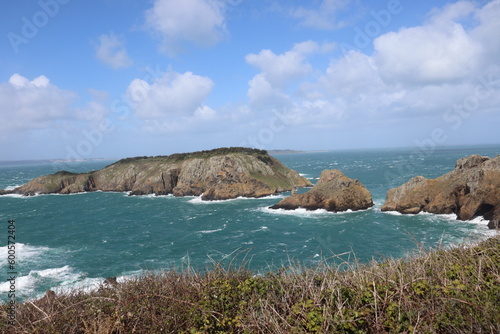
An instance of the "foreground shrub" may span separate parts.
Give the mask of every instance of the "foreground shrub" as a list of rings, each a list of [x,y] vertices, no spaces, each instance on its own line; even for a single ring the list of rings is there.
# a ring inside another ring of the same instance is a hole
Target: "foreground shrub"
[[[79,291],[57,296],[47,296],[39,300],[18,304],[15,327],[9,327],[7,321],[7,305],[1,305],[0,331],[16,333],[419,333],[500,333],[500,237],[496,236],[473,247],[459,246],[451,250],[422,251],[408,258],[367,264],[327,261],[315,268],[305,268],[297,264],[277,269],[261,276],[256,276],[246,268],[226,269],[219,265],[203,273],[187,270],[183,272],[170,271],[148,273],[115,286],[102,285],[95,291],[86,293]]]

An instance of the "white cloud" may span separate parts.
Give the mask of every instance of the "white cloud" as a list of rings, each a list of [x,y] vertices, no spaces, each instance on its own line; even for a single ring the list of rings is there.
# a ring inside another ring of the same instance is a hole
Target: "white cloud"
[[[376,94],[380,86],[383,84],[377,67],[376,67],[372,58],[362,53],[354,51],[349,51],[347,57],[332,60],[326,71],[326,75],[320,79],[329,96],[344,97],[357,97],[361,94]]]
[[[337,19],[338,15],[338,12],[345,8],[351,1],[349,0],[322,0],[320,5],[314,9],[310,8],[302,7],[295,8],[290,11],[292,17],[299,19],[301,24],[305,26],[319,29],[330,30],[336,29],[344,26],[345,22]]]
[[[51,84],[48,78],[43,75],[30,80],[18,74],[13,74],[7,83],[0,83],[0,130],[12,132],[28,129],[40,129],[52,125],[54,121],[65,119],[70,117],[71,105],[76,99],[76,94],[70,91],[61,89]]]
[[[182,74],[172,71],[150,83],[140,79],[136,79],[131,82],[127,90],[127,96],[134,106],[136,116],[143,119],[155,119],[172,117],[187,116],[194,115],[199,108],[205,108],[203,104],[206,99],[212,90],[214,84],[211,79],[188,72]],[[197,113],[205,117],[211,113],[207,109],[203,109]]]
[[[87,104],[84,108],[77,110],[76,117],[80,120],[91,122],[95,123],[102,122],[105,118],[110,112],[109,105],[109,93],[105,91],[90,89],[89,92],[92,98]]]
[[[442,9],[438,8],[434,8],[429,14],[429,19],[426,25],[438,26],[442,25],[443,26],[449,25],[450,23],[459,21],[464,18],[472,14],[476,9],[476,3],[469,1],[460,1],[445,5]]]
[[[249,87],[247,95],[250,99],[251,103],[257,105],[271,105],[283,97],[287,96],[279,90],[274,88],[269,82],[265,75],[261,73],[252,78],[249,82]]]
[[[500,73],[500,50],[497,36],[500,26],[497,19],[500,15],[500,1],[496,0],[481,8],[472,2],[462,1],[432,12],[424,24],[399,30],[382,35],[374,41],[375,51],[372,56],[350,50],[345,58],[333,59],[326,72],[316,84],[306,86],[307,96],[323,97],[345,112],[346,118],[358,119],[363,117],[374,122],[405,120],[409,124],[431,118],[446,125],[446,112],[469,102],[470,109],[477,113],[493,110],[495,103],[500,103],[500,95],[491,93],[500,88],[500,84],[495,82]],[[465,119],[471,116],[472,112],[464,111],[459,115]],[[483,98],[478,99],[478,90]],[[482,82],[490,82],[485,87]]]
[[[210,120],[214,118],[216,114],[217,114],[215,110],[207,106],[201,106],[195,111],[194,116],[197,118],[204,120]]]
[[[313,68],[307,61],[307,56],[315,53],[324,51],[326,47],[318,45],[315,41],[306,41],[297,44],[290,50],[282,54],[276,54],[270,50],[266,49],[257,54],[250,54],[245,57],[247,63],[258,68],[261,72],[254,77],[249,83],[249,89],[247,95],[253,103],[262,104],[276,103],[288,99],[286,91],[288,86],[293,82],[299,79],[302,79],[312,72]],[[329,44],[325,50],[332,49]]]
[[[463,79],[470,76],[476,70],[478,63],[478,57],[481,51],[481,45],[474,40],[459,23],[451,23],[445,26],[429,25],[403,29],[396,33],[389,33],[379,37],[374,42],[376,52],[375,59],[381,73],[385,80],[418,84],[438,84]]]
[[[257,54],[248,55],[245,61],[261,70],[249,83],[248,95],[252,112],[267,113],[272,118],[271,108],[277,108],[288,114],[289,125],[313,129],[352,128],[376,133],[375,127],[387,128],[389,124],[396,124],[407,129],[401,132],[407,136],[416,136],[414,132],[430,127],[441,126],[448,129],[475,116],[480,119],[499,112],[500,96],[500,42],[498,35],[500,28],[500,0],[495,0],[482,7],[473,2],[463,1],[432,11],[422,25],[405,28],[382,35],[375,40],[373,55],[351,50],[344,57],[332,58],[326,70],[312,67],[311,58],[320,48],[313,42],[302,43],[281,54],[276,54],[270,50],[264,50]],[[455,108],[465,108],[458,113]],[[319,71],[324,72],[317,79]]]
[[[226,32],[226,26],[224,12],[226,6],[224,1],[218,0],[185,0],[181,1],[173,0],[155,0],[152,8],[146,11],[146,27],[158,34],[162,41],[162,47],[164,51],[170,54],[177,54],[185,42],[191,43],[197,46],[211,46],[220,41]]]
[[[497,35],[500,30],[500,0],[494,0],[481,7],[476,2],[468,1],[462,1],[444,6],[442,9],[436,9],[431,12],[426,22],[422,25],[403,29],[380,36],[374,42],[375,51],[374,58],[381,75],[387,82],[418,85],[434,85],[459,83],[465,80],[476,80],[479,75],[493,67],[500,65],[500,40]]]
[[[37,87],[45,87],[49,86],[50,82],[49,79],[42,75],[33,79],[34,80],[30,81],[26,78],[16,73],[10,77],[9,82],[11,85],[17,88],[22,89],[20,88]]]
[[[309,41],[295,45],[293,49],[282,54],[278,55],[267,49],[262,51],[258,54],[250,54],[245,57],[247,63],[260,69],[264,74],[269,82],[273,85],[281,85],[287,82],[304,76],[312,71],[312,67],[309,63],[305,62],[306,55],[315,51],[319,48],[316,43]]]
[[[129,56],[124,46],[123,39],[112,32],[108,34],[104,34],[99,37],[99,43],[96,47],[96,57],[101,61],[107,65],[114,69],[118,69],[128,67],[132,65],[132,61]]]
[[[490,2],[476,12],[476,17],[480,23],[471,33],[471,37],[483,46],[483,52],[480,63],[484,70],[488,69],[486,66],[493,64],[499,65],[500,59],[500,40],[499,36],[500,28],[500,0],[496,0]]]

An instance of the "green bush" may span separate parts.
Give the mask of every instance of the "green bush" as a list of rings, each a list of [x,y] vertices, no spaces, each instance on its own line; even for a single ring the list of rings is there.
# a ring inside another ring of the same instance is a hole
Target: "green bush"
[[[458,246],[451,250],[424,251],[409,258],[364,264],[354,262],[338,264],[325,262],[316,268],[307,268],[297,265],[280,268],[258,277],[244,267],[224,269],[220,264],[202,273],[189,269],[184,272],[169,271],[149,273],[130,279],[115,287],[103,286],[92,292],[75,291],[71,293],[18,304],[15,327],[7,326],[7,304],[0,305],[0,333],[15,333],[500,333],[500,235],[474,246]]]

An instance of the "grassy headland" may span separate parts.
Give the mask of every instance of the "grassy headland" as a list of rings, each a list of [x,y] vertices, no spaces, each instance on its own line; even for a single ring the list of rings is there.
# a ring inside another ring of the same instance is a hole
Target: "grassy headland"
[[[171,155],[163,156],[155,156],[153,157],[143,156],[127,158],[122,159],[114,163],[116,165],[140,162],[147,161],[175,162],[187,160],[187,159],[200,158],[206,159],[215,156],[225,155],[237,153],[253,154],[258,155],[267,156],[268,152],[264,150],[242,147],[223,147],[215,149],[199,151],[187,153],[176,153]]]
[[[15,333],[421,333],[500,333],[500,235],[473,246],[459,246],[450,250],[422,250],[418,254],[402,259],[392,259],[379,263],[360,263],[324,264],[314,268],[305,268],[297,264],[274,270],[262,276],[256,276],[244,267],[226,268],[217,265],[209,271],[201,273],[190,270],[153,273],[129,280],[114,287],[104,285],[92,292],[75,291],[65,295],[51,296],[17,305]],[[1,305],[0,331],[7,333],[6,305]]]

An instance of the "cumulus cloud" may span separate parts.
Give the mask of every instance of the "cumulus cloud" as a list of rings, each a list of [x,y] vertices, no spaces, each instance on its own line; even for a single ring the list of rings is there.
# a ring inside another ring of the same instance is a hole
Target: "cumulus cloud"
[[[49,126],[55,121],[70,117],[69,113],[71,104],[76,100],[76,94],[70,91],[61,89],[56,86],[51,84],[49,79],[42,75],[31,80],[18,74],[13,74],[7,83],[0,83],[0,128],[3,131],[16,131],[28,129],[40,129]]]
[[[226,33],[226,25],[224,13],[225,9],[225,2],[220,0],[185,0],[181,1],[173,0],[155,0],[152,8],[146,11],[146,27],[158,35],[162,41],[162,49],[169,54],[177,54],[185,42],[199,46],[212,46],[221,40]]]
[[[128,97],[134,107],[136,116],[143,119],[151,119],[172,118],[197,115],[206,118],[213,115],[214,112],[202,105],[212,90],[214,85],[213,81],[209,78],[196,75],[190,72],[182,73],[171,71],[150,83],[140,79],[133,80],[128,87],[127,92]]]
[[[431,12],[427,21],[421,26],[406,28],[380,36],[374,42],[375,53],[374,58],[384,80],[408,84],[423,85],[450,83],[473,79],[492,65],[497,65],[500,58],[500,41],[497,34],[500,29],[500,0],[494,0],[482,7],[471,1],[462,1],[447,5],[441,9],[436,9]]]
[[[114,69],[126,68],[132,65],[132,61],[129,56],[125,48],[123,39],[112,32],[108,34],[104,34],[99,37],[99,42],[96,48],[96,57],[105,64],[109,66]]]
[[[270,50],[263,50],[258,54],[250,54],[245,57],[247,63],[260,69],[272,85],[279,85],[284,83],[307,75],[312,69],[311,65],[305,61],[307,55],[316,52],[319,48],[317,43],[311,41],[307,41],[295,45],[291,50],[279,55],[277,55]]]
[[[322,0],[320,6],[315,8],[308,8],[301,6],[290,10],[291,16],[300,20],[300,23],[305,26],[325,30],[331,30],[343,27],[346,23],[344,21],[338,20],[337,16],[338,12],[345,8],[351,1],[349,0]]]
[[[497,37],[500,30],[500,20],[498,19],[500,16],[500,0],[495,0],[487,4],[482,8],[475,12],[475,17],[479,20],[479,24],[471,31],[471,37],[483,46],[481,58],[479,62],[484,70],[487,70],[486,66],[493,64],[499,65],[500,53],[500,38]]]
[[[76,114],[76,118],[79,120],[95,123],[96,124],[103,121],[110,112],[109,103],[109,93],[105,91],[100,90],[90,89],[89,92],[92,98],[86,105],[85,108],[77,109]]]
[[[270,50],[263,50],[257,54],[250,54],[245,57],[247,63],[258,68],[261,72],[254,77],[249,83],[249,89],[247,95],[253,103],[270,103],[274,100],[280,100],[287,99],[286,88],[294,81],[306,77],[313,69],[311,65],[307,61],[307,56],[319,52],[325,48],[312,41],[306,41],[297,44],[290,50],[282,54],[276,54]]]
[[[373,41],[374,49],[372,54],[351,50],[342,57],[331,58],[327,69],[313,68],[311,59],[318,51],[318,45],[313,42],[300,43],[287,52],[276,54],[270,50],[264,50],[257,54],[247,55],[246,62],[262,71],[249,81],[248,96],[252,112],[267,112],[271,118],[273,108],[281,110],[287,117],[289,125],[306,127],[312,129],[336,129],[353,127],[375,133],[375,128],[387,128],[393,123],[407,130],[400,131],[408,136],[435,124],[446,129],[456,128],[474,115],[479,118],[490,117],[499,111],[500,93],[500,41],[497,36],[500,29],[500,0],[494,0],[483,6],[471,1],[461,1],[432,11],[423,24],[383,34]]]
[[[465,78],[476,70],[478,63],[478,57],[481,51],[481,45],[474,40],[459,23],[450,23],[449,25],[439,27],[432,25],[403,29],[396,33],[389,33],[379,37],[374,42],[376,53],[375,59],[382,75],[388,81],[405,81],[409,83],[422,84],[442,83]]]

